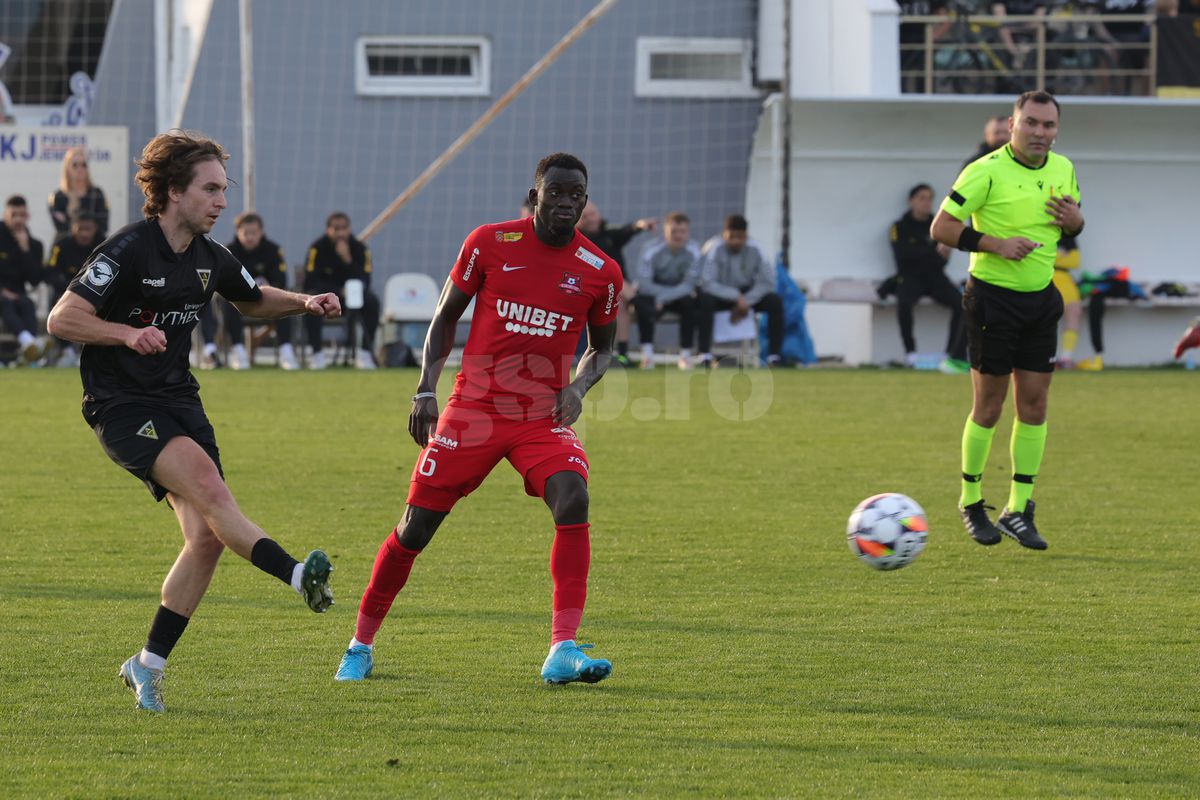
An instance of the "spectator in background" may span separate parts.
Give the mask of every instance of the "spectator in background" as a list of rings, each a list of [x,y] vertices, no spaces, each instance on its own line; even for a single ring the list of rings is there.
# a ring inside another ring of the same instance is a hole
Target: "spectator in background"
[[[999,149],[1009,142],[1010,134],[1008,123],[1008,117],[1004,115],[999,115],[989,118],[984,127],[984,139],[980,144],[976,152],[963,163],[963,169],[969,164]]]
[[[44,341],[37,336],[38,327],[35,305],[27,293],[26,284],[36,285],[42,278],[43,244],[30,235],[27,225],[29,217],[28,204],[23,196],[13,194],[6,201],[0,226],[0,319],[8,330],[17,336],[22,364],[31,364],[41,357],[45,349]]]
[[[628,306],[636,294],[636,283],[626,268],[623,249],[634,236],[641,232],[656,230],[657,218],[642,218],[623,226],[612,225],[603,219],[597,206],[590,201],[586,204],[576,228],[618,264],[622,271],[624,282],[618,304],[616,336],[617,362],[626,367],[632,366],[628,353],[629,332],[631,327]]]
[[[325,235],[310,245],[306,265],[304,292],[316,294],[332,291],[337,294],[343,308],[347,310],[344,294],[346,280],[357,279],[363,284],[363,306],[361,314],[362,341],[354,363],[360,369],[374,369],[376,365],[372,351],[380,314],[380,304],[377,296],[370,291],[370,281],[372,269],[371,254],[367,246],[353,235],[349,215],[339,211],[331,214],[327,218]],[[321,369],[326,367],[322,338],[323,318],[314,315],[305,318],[308,339],[314,353],[310,368]],[[352,327],[349,318],[347,324],[348,341],[351,337]]]
[[[905,23],[902,18],[899,32],[901,45],[900,58],[903,91],[909,93],[926,91],[923,77],[926,60],[923,48],[926,42],[926,23]],[[901,17],[940,16],[945,19],[938,24],[933,25],[929,35],[930,41],[935,42],[941,40],[953,25],[949,10],[949,0],[899,0],[900,12]]]
[[[1148,25],[1143,21],[1107,22],[1092,27],[1100,43],[1109,45],[1108,55],[1114,66],[1120,70],[1145,70],[1147,66],[1147,47],[1150,35]],[[1133,15],[1155,13],[1155,0],[1091,0],[1090,12],[1108,15]],[[1151,93],[1146,76],[1119,75],[1113,85],[1113,93],[1147,95]]]
[[[637,290],[633,302],[637,318],[642,351],[641,367],[648,370],[654,368],[654,331],[657,318],[666,311],[677,312],[680,318],[680,354],[678,365],[680,369],[691,369],[691,352],[695,330],[695,291],[698,283],[700,252],[698,245],[690,237],[690,219],[683,212],[675,211],[666,215],[663,229],[664,239],[644,249],[639,267]]]
[[[286,289],[288,283],[287,262],[281,246],[265,236],[262,218],[255,212],[245,212],[235,219],[236,235],[227,248],[243,265],[260,286],[268,285],[280,289]],[[289,370],[298,369],[298,363],[292,343],[293,317],[281,317],[274,322],[281,369]],[[233,307],[227,304],[225,309],[227,315],[227,324],[235,325],[238,329],[236,342],[243,339],[241,314]],[[233,323],[228,322],[231,316]]]
[[[1075,368],[1074,351],[1077,344],[1082,314],[1081,296],[1077,285],[1069,270],[1079,268],[1081,261],[1081,256],[1075,237],[1064,236],[1058,243],[1052,283],[1058,288],[1063,300],[1063,331],[1061,351],[1056,363],[1057,369],[1071,369]],[[1088,368],[1081,362],[1080,367]]]
[[[950,309],[951,315],[945,357],[939,366],[942,371],[951,374],[966,374],[971,370],[966,358],[966,342],[961,320],[962,293],[944,273],[952,248],[931,239],[930,228],[933,212],[933,189],[927,184],[918,184],[909,191],[909,210],[891,226],[889,236],[898,272],[896,283],[897,313],[907,364],[915,367],[917,358],[916,345],[913,333],[913,309],[918,300],[925,296]]]
[[[713,366],[712,345],[715,313],[719,310],[730,310],[732,323],[738,323],[753,310],[765,313],[768,319],[768,366],[781,366],[784,325],[783,302],[776,290],[776,268],[758,246],[749,243],[747,219],[738,213],[726,217],[720,242],[707,250],[701,261],[697,307],[697,320],[699,332],[699,348],[701,364],[707,368]]]
[[[71,147],[63,156],[59,188],[49,198],[49,208],[51,217],[58,235],[68,234],[73,213],[79,210],[87,211],[97,223],[101,241],[108,235],[109,208],[103,191],[92,183],[88,165],[86,147]]]
[[[51,308],[56,304],[70,282],[80,270],[92,252],[103,240],[99,233],[98,225],[90,212],[81,208],[72,215],[69,232],[57,238],[52,247],[42,279],[52,289]],[[57,367],[78,367],[78,355],[73,344],[61,339],[57,339],[61,350]]]
[[[1034,50],[1038,23],[1024,22],[1002,23],[999,29],[1000,40],[1009,54],[1012,69],[1016,74],[1027,70],[1026,63],[1027,56]],[[992,3],[991,13],[996,17],[1017,16],[1046,16],[1047,0],[1000,0]],[[1033,87],[1032,75],[1012,75],[1018,92]]]
[[[262,219],[256,212],[244,212],[235,219],[235,238],[226,247],[246,269],[259,286],[271,286],[281,289],[287,289],[287,265],[281,246],[264,236]],[[208,369],[221,366],[216,342],[218,305],[226,336],[231,344],[229,366],[234,370],[247,369],[252,365],[245,347],[245,327],[242,315],[234,306],[222,298],[211,302],[201,311],[200,324],[205,349],[200,367]],[[281,369],[290,370],[298,369],[298,364],[291,341],[292,317],[283,317],[274,321]]]

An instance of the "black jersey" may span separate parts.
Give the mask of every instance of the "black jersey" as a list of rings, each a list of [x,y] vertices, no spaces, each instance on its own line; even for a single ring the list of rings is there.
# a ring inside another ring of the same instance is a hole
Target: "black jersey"
[[[276,288],[287,288],[287,266],[283,251],[279,245],[264,236],[254,250],[247,250],[236,237],[226,247],[234,255],[256,280],[260,278],[265,279],[268,284]]]
[[[230,301],[258,301],[263,294],[255,281],[227,249],[207,236],[196,236],[184,253],[174,254],[155,218],[127,225],[102,243],[70,284],[68,289],[93,304],[102,319],[139,328],[155,325],[167,336],[165,352],[143,356],[124,346],[84,345],[81,355],[81,373],[86,400],[173,400],[198,401],[198,383],[190,373],[188,360],[192,331],[199,320],[199,313],[217,291]]]

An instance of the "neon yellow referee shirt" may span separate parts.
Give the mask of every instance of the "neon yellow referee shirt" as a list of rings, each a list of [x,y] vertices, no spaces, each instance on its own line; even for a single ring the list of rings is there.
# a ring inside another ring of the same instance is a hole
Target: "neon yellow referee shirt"
[[[1018,162],[1010,144],[967,165],[956,180],[940,208],[963,223],[970,217],[972,227],[977,231],[997,238],[1024,237],[1043,245],[1019,261],[1011,261],[993,253],[973,252],[970,257],[970,273],[982,281],[1017,291],[1030,292],[1043,290],[1052,280],[1061,229],[1052,224],[1053,218],[1045,206],[1051,196],[1070,196],[1079,202],[1080,193],[1074,167],[1069,159],[1050,151],[1041,167],[1033,168]]]

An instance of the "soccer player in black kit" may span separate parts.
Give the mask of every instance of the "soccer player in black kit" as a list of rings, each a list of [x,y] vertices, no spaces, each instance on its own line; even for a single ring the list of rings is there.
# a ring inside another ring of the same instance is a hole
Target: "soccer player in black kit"
[[[162,585],[162,602],[151,626],[146,647],[121,665],[119,675],[135,694],[139,708],[162,712],[162,679],[165,662],[209,585],[219,558],[226,547],[297,590],[313,611],[323,612],[333,603],[328,579],[332,568],[325,553],[314,549],[301,564],[243,515],[223,479],[214,431],[206,418],[188,362],[191,335],[202,309],[218,292],[248,315],[272,319],[304,312],[334,318],[342,311],[335,294],[309,296],[258,285],[230,252],[207,235],[226,206],[225,152],[218,143],[193,132],[173,131],[156,136],[144,148],[136,178],[145,195],[144,220],[120,229],[97,248],[53,310],[47,324],[52,334],[83,345],[80,368],[84,390],[83,415],[111,459],[145,482],[156,500],[168,499],[182,530],[185,545]]]

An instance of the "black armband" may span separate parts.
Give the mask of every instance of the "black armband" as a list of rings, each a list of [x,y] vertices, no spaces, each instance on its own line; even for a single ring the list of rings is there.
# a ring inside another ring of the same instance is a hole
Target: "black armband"
[[[969,227],[964,227],[957,244],[957,249],[967,252],[980,252],[980,244],[983,234]]]

